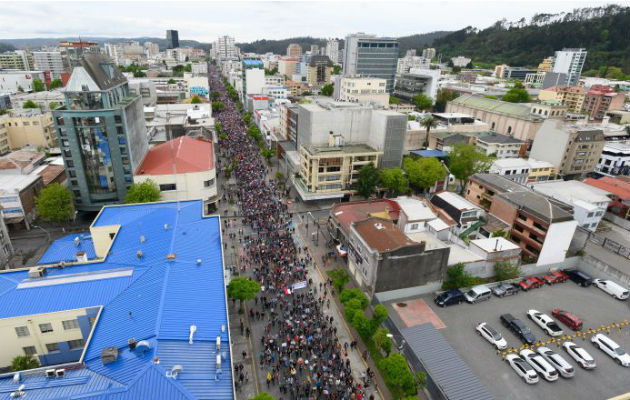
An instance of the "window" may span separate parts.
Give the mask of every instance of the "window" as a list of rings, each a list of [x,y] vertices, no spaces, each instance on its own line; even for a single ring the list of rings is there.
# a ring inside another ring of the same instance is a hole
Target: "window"
[[[96,317],[94,316],[92,316],[88,318],[89,323],[90,327],[93,327],[96,320]]]
[[[26,346],[28,347],[23,347],[24,354],[27,356],[32,356],[37,354],[37,352],[35,346]]]
[[[512,130],[512,127],[510,126],[508,126],[507,133],[510,134],[511,134]]]
[[[114,116],[115,122],[115,123],[119,124],[123,122],[122,121],[121,116],[117,115]]]
[[[176,190],[176,184],[161,184],[160,186],[159,184],[160,191],[172,191]]]
[[[75,178],[77,175],[76,176],[76,171],[72,170],[68,170],[69,175],[71,178]]]
[[[59,344],[57,343],[50,343],[46,344],[47,351],[50,353],[52,352],[56,352],[60,350],[59,348]]]
[[[418,229],[419,224],[415,223],[416,224],[411,224],[411,230],[415,230]]]
[[[66,164],[68,168],[74,168],[74,164],[73,160],[66,160]]]
[[[18,337],[26,337],[30,336],[30,332],[27,326],[18,326],[20,327],[15,327],[15,330]]]
[[[62,321],[62,323],[64,330],[77,329],[79,328],[79,325],[78,320],[74,319],[70,320],[68,320]]]
[[[74,340],[71,340],[67,342],[69,349],[73,350],[74,349],[82,348],[84,345],[84,340],[82,339],[78,339]]]
[[[39,326],[41,333],[46,333],[53,332],[52,324],[50,323],[45,323],[43,324],[39,324]]]
[[[594,215],[594,213],[593,212],[589,212],[587,215],[588,218],[592,218]]]
[[[204,187],[211,187],[214,183],[214,179],[209,179],[211,180],[204,181]]]

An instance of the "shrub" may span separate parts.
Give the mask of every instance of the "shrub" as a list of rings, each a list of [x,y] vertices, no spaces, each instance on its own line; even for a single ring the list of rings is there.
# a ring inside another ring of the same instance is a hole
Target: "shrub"
[[[414,396],[417,392],[416,379],[409,368],[407,361],[401,354],[396,353],[385,358],[378,363],[378,366],[386,383],[392,392],[393,398],[401,398],[407,396]]]
[[[520,274],[520,269],[518,265],[507,262],[498,262],[494,264],[495,279],[498,281],[502,281],[517,278]]]
[[[464,264],[460,263],[447,268],[446,274],[447,276],[443,284],[442,288],[447,290],[448,289],[452,289],[464,287],[468,287],[472,286],[480,281],[480,279],[472,276],[467,272],[466,273]]]
[[[352,325],[357,331],[361,337],[365,340],[369,339],[372,333],[371,325],[371,321],[366,317],[363,311],[356,310],[352,320]]]
[[[357,299],[360,303],[360,307],[363,311],[369,304],[369,300],[361,291],[361,290],[357,288],[351,289],[346,289],[342,291],[339,298],[341,302],[345,304],[347,302],[353,299]]]

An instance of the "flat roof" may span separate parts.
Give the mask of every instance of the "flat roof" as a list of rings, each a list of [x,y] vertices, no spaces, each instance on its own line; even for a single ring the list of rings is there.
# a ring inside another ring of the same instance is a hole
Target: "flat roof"
[[[510,136],[499,134],[491,134],[485,136],[479,137],[478,140],[483,142],[501,144],[521,144],[525,142],[514,138]]]
[[[441,192],[434,195],[442,199],[454,207],[459,210],[477,210],[481,208],[467,200],[461,196],[455,193],[451,192]]]
[[[558,181],[536,183],[530,184],[534,191],[547,195],[568,204],[572,204],[581,201],[587,203],[591,203],[610,202],[609,193],[605,190],[601,189],[577,180],[570,181]]]
[[[305,146],[309,153],[313,155],[327,154],[332,153],[382,153],[382,151],[377,150],[373,148],[366,144],[351,144],[349,145],[337,146],[331,147],[327,145],[309,145]]]
[[[5,174],[0,174],[0,195],[16,194],[28,187],[32,184],[39,179],[42,179],[40,175],[34,174],[23,175],[11,174],[3,175]]]
[[[387,212],[391,220],[397,220],[399,216],[400,207],[398,203],[390,199],[382,198],[384,199],[338,203],[333,205],[330,212],[334,219],[338,221],[344,231],[349,234],[351,224],[367,218],[374,214],[381,214]]]
[[[417,198],[409,197],[405,196],[401,196],[394,199],[393,200],[398,203],[400,207],[406,214],[409,221],[428,220],[435,219],[437,216],[427,204],[426,202]]]
[[[28,397],[36,399],[88,398],[132,400],[141,399],[233,399],[232,370],[228,329],[227,310],[219,216],[203,217],[203,201],[165,202],[103,207],[92,227],[120,225],[107,257],[85,264],[69,265],[64,268],[48,268],[42,282],[51,281],[43,285],[19,289],[18,284],[41,281],[29,279],[27,269],[0,272],[0,318],[4,318],[94,307],[103,307],[84,352],[83,363],[67,369],[65,379],[52,381],[46,378],[44,370],[23,375],[22,382],[15,383],[11,374],[0,376],[0,392],[9,393],[22,384],[26,385]],[[102,365],[101,350],[111,346],[118,348],[119,356],[113,363]],[[130,350],[127,339],[131,338],[150,341],[151,349],[145,352]],[[60,260],[67,256],[67,247],[50,247],[46,256]],[[223,366],[216,379],[216,337],[220,337]],[[165,375],[175,365],[183,365],[183,370],[175,380]],[[197,327],[193,344],[189,342],[191,324]],[[173,261],[166,258],[170,253],[177,255]],[[138,259],[137,250],[142,250],[142,257]],[[153,362],[154,356],[160,360],[159,364]]]
[[[596,187],[609,192],[615,195],[621,199],[626,201],[630,200],[630,181],[625,181],[618,178],[606,177],[606,176],[599,179],[590,178],[586,178],[583,182],[586,184]]]
[[[427,150],[414,150],[410,152],[410,153],[418,156],[424,158],[444,158],[448,156],[449,155],[445,152],[440,150],[429,149],[425,149]]]
[[[501,251],[516,250],[520,248],[519,246],[506,239],[502,237],[493,237],[491,238],[487,238],[472,240],[470,243],[478,247],[488,253],[498,252]]]
[[[519,184],[498,174],[482,173],[473,174],[471,178],[487,185],[498,191],[503,192],[509,192],[516,191],[529,190],[524,186]]]

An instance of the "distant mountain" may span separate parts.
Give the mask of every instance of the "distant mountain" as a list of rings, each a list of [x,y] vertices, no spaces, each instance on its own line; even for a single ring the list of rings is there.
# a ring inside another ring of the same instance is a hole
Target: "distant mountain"
[[[603,7],[576,9],[570,13],[548,14],[537,14],[528,21],[523,18],[517,22],[498,21],[490,27],[480,30],[470,26],[437,39],[433,43],[439,53],[445,58],[461,55],[472,58],[473,62],[504,63],[515,66],[536,66],[543,58],[554,55],[554,51],[564,48],[586,48],[588,53],[583,70],[595,70],[602,66],[614,66],[622,68],[626,73],[630,73],[630,7],[612,5]]]
[[[428,47],[432,47],[435,40],[442,38],[452,33],[451,31],[435,31],[427,33],[401,37],[398,38],[399,43],[399,47],[401,55],[405,54],[407,50],[416,49],[419,56],[422,49]]]
[[[157,43],[162,51],[166,46],[166,39],[164,38],[149,37],[127,38],[90,37],[65,37],[61,38],[42,38],[20,39],[4,39],[0,40],[0,51],[6,51],[1,48],[6,45],[13,46],[18,49],[38,49],[44,46],[57,46],[61,40],[81,40],[95,41],[102,45],[107,42],[112,43],[118,43],[128,41],[137,41],[142,44],[147,41],[150,42]],[[200,42],[193,40],[180,40],[180,46],[185,47],[201,48],[201,49],[209,50],[209,44]]]
[[[6,43],[1,43],[0,41],[0,53],[8,51],[12,51],[16,49],[15,48],[13,45]]]

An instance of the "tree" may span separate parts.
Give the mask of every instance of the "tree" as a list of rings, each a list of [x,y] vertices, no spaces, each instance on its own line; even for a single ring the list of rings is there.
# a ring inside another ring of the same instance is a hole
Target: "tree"
[[[380,176],[381,184],[386,188],[392,193],[394,197],[398,196],[401,193],[406,193],[409,189],[409,183],[403,172],[402,168],[394,168],[382,169],[380,172]]]
[[[327,274],[333,281],[333,285],[339,294],[342,292],[346,284],[349,282],[350,278],[347,272],[342,268],[337,268],[327,272]]]
[[[403,355],[396,353],[389,356],[379,361],[378,365],[384,379],[392,391],[393,398],[401,398],[405,396],[411,396],[417,393],[416,381],[407,363],[407,361]]]
[[[11,366],[11,371],[15,372],[20,371],[32,369],[39,367],[39,361],[31,355],[24,355],[22,356],[17,356],[12,359]]]
[[[184,72],[192,72],[192,65],[190,64],[186,64],[184,67]]]
[[[276,398],[266,392],[262,392],[260,393],[254,397],[249,398],[249,400],[276,400]]]
[[[370,164],[365,165],[360,169],[356,185],[357,193],[367,199],[374,193],[379,183],[379,173],[372,162],[368,163]]]
[[[39,105],[31,100],[28,100],[23,103],[23,109],[35,109],[39,108]]]
[[[426,129],[426,133],[425,137],[424,144],[423,144],[425,148],[428,147],[430,130],[438,125],[438,120],[434,117],[430,115],[425,117],[420,121],[421,126],[422,126]]]
[[[63,86],[62,80],[58,78],[56,78],[52,80],[49,86],[49,89],[55,89]]]
[[[160,200],[161,194],[160,190],[157,184],[151,180],[147,180],[140,183],[133,183],[128,189],[125,198],[125,203],[131,204],[134,203],[142,203],[155,202]]]
[[[446,108],[447,102],[453,100],[459,96],[459,94],[453,90],[449,89],[441,89],[437,91],[435,106],[436,111],[440,112],[444,112]]]
[[[334,92],[334,88],[332,84],[325,84],[320,91],[320,94],[326,96],[332,96],[333,92]]]
[[[66,222],[72,219],[74,215],[73,194],[65,187],[57,183],[53,183],[42,189],[39,196],[35,200],[39,216],[45,220],[53,222]]]
[[[491,166],[493,159],[476,150],[475,146],[468,144],[462,143],[456,145],[450,156],[451,161],[449,166],[450,172],[462,183],[462,190],[469,177],[473,174],[486,171]]]
[[[474,277],[467,272],[463,263],[459,263],[447,268],[446,273],[446,278],[443,283],[442,288],[445,290],[472,286],[478,279]]]
[[[38,92],[44,91],[46,88],[44,83],[39,79],[34,79],[32,83],[32,85],[33,91]]]
[[[193,104],[198,104],[202,103],[202,101],[199,97],[199,96],[196,95],[192,97],[190,103]]]
[[[245,112],[247,113],[244,113],[242,118],[245,123],[248,124],[250,123],[251,119],[251,113],[249,112]]]
[[[215,90],[211,92],[211,98],[214,102],[214,100],[218,100],[220,97],[220,92]]]
[[[386,321],[388,317],[388,312],[384,305],[378,304],[380,305],[375,306],[373,310],[372,317],[371,322],[370,320],[372,333],[376,331],[381,324]]]
[[[354,327],[362,338],[366,339],[370,338],[373,332],[372,332],[370,320],[365,316],[364,312],[359,310],[355,313],[351,322],[353,327]]]
[[[413,104],[420,110],[427,110],[431,109],[433,103],[432,99],[425,95],[421,93],[413,97]]]
[[[57,108],[58,104],[59,103],[52,101],[54,102],[50,102],[49,105],[50,110],[53,110]]]
[[[503,261],[495,262],[494,268],[495,276],[496,281],[502,281],[510,279],[516,279],[520,274],[520,269],[518,264]]]
[[[334,65],[333,68],[333,75],[339,75],[341,72],[341,66],[339,65]]]
[[[235,300],[239,300],[240,307],[239,308],[239,313],[243,313],[243,302],[249,300],[253,300],[258,292],[262,289],[259,283],[253,280],[246,278],[235,278],[230,281],[228,288],[228,294],[231,298]]]
[[[170,84],[174,84],[177,82],[172,78],[170,78],[167,82],[170,86]]]
[[[410,183],[415,187],[420,188],[424,191],[430,189],[438,181],[446,176],[446,172],[443,164],[436,158],[424,158],[414,159],[410,157],[405,157],[403,161],[403,168],[407,174]]]
[[[215,112],[219,112],[223,110],[224,108],[224,104],[220,101],[215,101],[213,102],[212,103],[212,111]]]
[[[501,100],[504,101],[514,103],[522,103],[531,102],[531,97],[527,91],[523,88],[513,87],[515,88],[510,89],[506,94],[502,96]]]
[[[372,337],[372,339],[376,345],[384,351],[385,351],[386,355],[390,354],[392,347],[392,341],[390,337],[388,337],[389,331],[385,328],[382,327],[377,329],[377,330]]]
[[[394,96],[390,96],[389,99],[389,104],[400,104],[400,99],[398,99],[398,98]]]
[[[274,149],[268,149],[267,147],[263,147],[262,149],[261,147],[261,154],[266,160],[269,165],[271,165],[271,158],[275,156],[276,152],[276,150]]]

